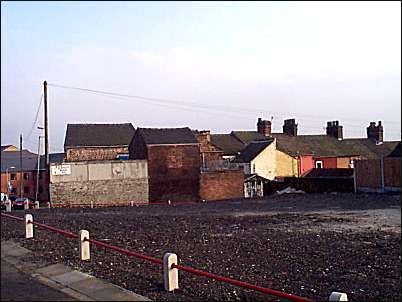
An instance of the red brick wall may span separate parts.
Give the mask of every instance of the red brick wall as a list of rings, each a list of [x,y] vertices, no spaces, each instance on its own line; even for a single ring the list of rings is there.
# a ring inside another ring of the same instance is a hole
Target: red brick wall
[[[199,176],[200,158],[198,145],[150,145],[147,150],[148,158],[149,188],[149,202],[165,201],[169,199],[172,201],[194,201],[199,199]]]
[[[116,159],[117,155],[123,153],[128,153],[128,147],[104,147],[100,148],[72,148],[66,150],[66,161],[84,161],[105,160],[111,160]]]
[[[211,144],[210,140],[210,136],[209,132],[207,133],[203,133],[197,134],[195,135],[197,139],[200,144],[200,162],[202,163],[203,160],[207,162],[208,161],[213,161],[222,160],[223,153],[224,152]]]
[[[22,182],[22,187],[23,193],[22,196],[27,197],[33,200],[35,199],[36,181],[36,171],[25,171],[28,175],[28,179],[22,179],[23,183]],[[20,186],[21,182],[21,175],[19,171],[15,172],[9,170],[8,178],[11,182],[12,187],[17,189],[16,193],[8,192],[9,195],[21,196]],[[41,194],[38,194],[38,200],[46,202],[47,200],[47,189],[45,176],[45,172],[41,170],[42,178],[43,179],[39,179],[39,187],[42,187],[43,191]],[[1,192],[2,192],[7,194],[7,173],[1,173]],[[11,174],[16,174],[16,180],[11,180]],[[27,187],[29,191],[28,194],[24,192],[25,187]]]
[[[200,175],[200,199],[209,200],[219,200],[237,198],[244,198],[244,174],[243,170],[224,170],[226,171],[202,172]]]
[[[314,160],[314,168],[315,166],[317,161],[322,161],[322,164],[323,168],[327,169],[330,168],[337,168],[337,158],[335,157],[315,157]]]

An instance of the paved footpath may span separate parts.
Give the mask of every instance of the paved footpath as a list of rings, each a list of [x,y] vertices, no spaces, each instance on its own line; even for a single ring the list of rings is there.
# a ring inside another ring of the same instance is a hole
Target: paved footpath
[[[12,241],[1,241],[1,301],[109,301],[151,301],[147,298],[136,294],[123,288],[96,278],[87,274],[79,272],[61,264],[48,265],[42,264],[34,264],[26,260],[24,256],[28,255],[31,252]]]

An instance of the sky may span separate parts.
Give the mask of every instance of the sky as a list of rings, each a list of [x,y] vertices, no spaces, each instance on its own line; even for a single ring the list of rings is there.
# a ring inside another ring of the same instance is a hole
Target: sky
[[[371,121],[382,121],[385,140],[401,140],[401,1],[361,2],[250,2],[103,2],[1,1],[1,144],[19,145],[19,135],[23,135],[23,147],[37,153],[39,136],[45,133],[36,127],[44,127],[43,82],[48,81],[49,139],[50,152],[63,152],[67,123],[132,123],[134,127],[188,127],[199,130],[208,129],[213,133],[228,133],[233,130],[255,130],[258,117],[272,120],[273,132],[282,132],[283,119],[296,118],[299,134],[325,134],[326,122],[336,120],[342,125],[345,138],[366,137],[366,128]],[[115,93],[119,96],[66,88],[60,86],[79,88]]]

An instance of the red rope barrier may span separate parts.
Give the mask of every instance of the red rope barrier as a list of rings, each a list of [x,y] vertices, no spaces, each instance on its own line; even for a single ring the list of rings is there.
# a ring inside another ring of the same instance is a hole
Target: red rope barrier
[[[151,257],[152,256],[147,256],[142,254],[130,251],[101,242],[93,239],[89,239],[88,241],[96,245],[105,247],[118,252],[125,254],[129,256],[133,256],[141,259],[149,261],[156,264],[162,265],[163,263],[163,261],[157,258]]]
[[[172,267],[173,268],[191,273],[197,275],[202,276],[220,281],[244,288],[254,290],[263,293],[268,294],[287,299],[292,301],[301,302],[312,302],[312,300],[294,295],[263,287],[221,276],[210,273],[196,269],[186,266],[173,264]],[[157,258],[126,250],[97,240],[91,239],[86,239],[91,243],[100,246],[131,256],[146,260],[159,265],[163,265],[163,261]],[[36,222],[32,222],[40,227],[54,231],[65,235],[71,237],[78,238],[76,237],[80,237],[76,234],[43,224]],[[1,213],[1,217],[2,216],[22,221],[25,219],[18,217]]]
[[[294,295],[289,294],[275,290],[258,286],[248,283],[217,275],[213,274],[186,266],[173,264],[171,268],[176,268],[190,273],[205,277],[232,284],[241,287],[250,289],[267,294],[273,295],[279,297],[298,302],[312,302],[312,300]]]

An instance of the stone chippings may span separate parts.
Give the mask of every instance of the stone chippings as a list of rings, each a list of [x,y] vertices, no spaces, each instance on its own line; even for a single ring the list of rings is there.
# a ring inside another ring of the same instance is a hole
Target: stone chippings
[[[301,196],[278,196],[262,200],[167,206],[163,205],[118,208],[80,209],[59,209],[32,211],[35,221],[75,232],[84,229],[89,230],[91,237],[120,247],[162,259],[165,252],[172,252],[178,255],[179,263],[224,276],[320,301],[327,301],[331,291],[347,292],[350,301],[400,301],[401,237],[400,232],[369,228],[348,229],[335,227],[331,229],[321,227],[324,223],[337,225],[354,223],[353,216],[346,215],[342,218],[333,218],[302,213],[319,209],[355,210],[400,207],[400,196],[388,196],[341,194],[308,194]],[[19,222],[1,218],[1,240],[12,239],[34,252],[29,256],[31,261],[45,261],[49,264],[60,263],[64,264],[155,300],[174,300],[178,301],[203,300],[265,301],[271,297],[275,301],[279,299],[180,271],[179,276],[179,289],[171,293],[164,292],[162,267],[148,262],[91,245],[91,262],[79,262],[77,241],[49,231],[35,228],[35,238],[28,240],[22,238],[23,228]],[[260,215],[243,215],[251,212],[259,212]],[[24,216],[22,211],[13,213],[18,216]]]

